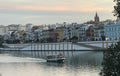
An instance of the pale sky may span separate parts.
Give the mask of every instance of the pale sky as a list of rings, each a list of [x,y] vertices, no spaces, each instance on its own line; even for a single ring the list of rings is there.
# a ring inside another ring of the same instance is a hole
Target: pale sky
[[[99,17],[100,15],[100,20],[111,19],[115,19],[115,18],[112,13],[114,4],[113,0],[80,0],[0,0],[0,24],[6,25],[11,24],[24,24],[28,23],[37,24],[51,24],[67,22],[70,23],[74,22],[81,23],[91,20],[95,19],[94,18],[95,13],[98,12]]]

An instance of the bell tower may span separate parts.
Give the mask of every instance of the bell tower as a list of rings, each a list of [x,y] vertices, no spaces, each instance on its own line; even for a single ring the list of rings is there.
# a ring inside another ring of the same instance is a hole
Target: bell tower
[[[99,22],[99,17],[97,13],[97,11],[94,18],[95,23],[98,24]]]

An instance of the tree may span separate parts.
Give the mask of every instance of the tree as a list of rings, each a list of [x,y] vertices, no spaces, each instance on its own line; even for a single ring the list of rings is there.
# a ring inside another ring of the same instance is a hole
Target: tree
[[[50,37],[45,40],[48,42],[53,42],[53,39]]]
[[[70,40],[74,43],[76,43],[78,39],[78,37],[77,36],[73,36]]]
[[[0,34],[0,47],[4,45],[2,45],[3,43],[3,38]]]
[[[76,36],[74,36],[70,39],[73,40],[78,40],[78,37]]]
[[[114,15],[115,16],[119,19],[120,19],[120,0],[115,0],[113,1],[117,4],[114,6],[114,13],[113,11]]]
[[[100,76],[120,76],[120,67],[119,69],[120,65],[120,42],[115,43],[117,44],[112,44],[107,50],[103,52],[103,64],[102,62],[103,68],[100,74],[102,75]]]
[[[120,67],[119,69],[120,65],[120,41],[115,44],[112,44],[108,49],[103,52],[103,64],[102,62],[103,68],[100,74],[102,75],[100,76],[120,76]],[[120,19],[120,0],[115,0],[113,1],[117,4],[114,6],[114,16],[117,16],[118,19]]]
[[[105,36],[101,36],[103,42],[104,40],[105,42],[106,38]]]

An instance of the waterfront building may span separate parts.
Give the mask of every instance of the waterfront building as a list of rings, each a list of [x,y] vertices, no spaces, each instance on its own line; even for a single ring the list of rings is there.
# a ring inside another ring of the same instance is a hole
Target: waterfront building
[[[35,40],[35,35],[31,32],[26,32],[25,40],[26,42],[30,42]]]
[[[70,40],[75,37],[78,39],[79,35],[79,32],[80,24],[74,23],[70,24],[69,23],[66,27],[65,25],[64,34],[64,39],[66,40]]]
[[[97,11],[94,17],[94,21],[90,21],[86,23],[87,25],[88,23],[89,27],[87,31],[86,32],[87,39],[91,41],[91,40],[94,41],[101,41],[104,35],[104,25],[106,22],[107,21],[103,22],[100,22],[99,15],[98,17]]]
[[[34,32],[34,31],[39,29],[39,26],[33,26],[32,28],[32,32]]]
[[[19,31],[26,31],[26,26],[25,25],[20,25],[19,28],[18,32]]]
[[[43,34],[44,26],[40,25],[36,26],[33,26],[32,31],[33,35],[34,33],[35,41],[38,40],[36,41],[41,41],[43,38]]]
[[[100,23],[96,26],[94,26],[94,40],[97,41],[102,41],[102,37],[104,36],[104,24],[100,24]]]
[[[58,26],[55,30],[57,37],[57,41],[59,42],[63,41],[64,37],[64,31],[65,27],[63,26],[59,27]]]
[[[19,38],[20,41],[23,42],[24,42],[26,34],[26,31],[23,30],[18,32]]]
[[[56,29],[57,25],[55,24],[51,24],[53,25],[48,25],[48,29]]]
[[[19,31],[20,28],[18,27],[21,25],[17,24],[10,24],[12,25],[8,25],[8,31]]]
[[[86,30],[88,29],[89,25],[85,24],[81,24],[79,28],[78,36],[79,34],[78,39],[80,41],[86,41],[87,37],[86,36]]]
[[[62,39],[63,36],[61,36],[63,33],[61,31],[60,34],[56,31],[56,29],[49,29],[49,38],[46,40],[49,42],[55,42],[60,41],[60,38]],[[58,36],[60,35],[61,37]]]
[[[47,29],[48,30],[43,30],[41,36],[43,42],[47,42],[47,40],[49,37],[49,30]]]
[[[0,25],[0,35],[4,35],[7,31],[7,30],[6,26]]]
[[[70,40],[75,37],[76,37],[78,41],[86,41],[87,39],[86,32],[87,30],[91,24],[83,24],[71,23],[73,24],[69,24],[69,25],[65,27],[64,34],[64,36],[66,40]]]
[[[40,29],[34,30],[34,33],[33,31],[35,38],[35,42],[36,40],[39,41],[42,39],[42,33],[43,29],[41,28],[42,29],[38,28]]]
[[[69,41],[71,37],[71,33],[72,29],[71,31],[72,27],[71,29],[72,26],[71,25],[67,25],[66,27],[65,25],[64,34],[64,40]]]
[[[38,37],[41,42],[53,42],[57,41],[56,38],[57,40],[54,29],[45,29],[47,30],[42,30],[40,31],[39,29],[38,33]]]
[[[92,26],[88,26],[90,27],[86,30],[86,32],[87,41],[94,41],[94,26],[90,25]]]
[[[10,40],[11,37],[9,33],[8,35],[7,33],[3,35],[3,39],[5,43],[9,40]]]
[[[79,31],[80,25],[76,23],[72,23],[72,27],[73,26],[71,30],[71,40],[73,37],[77,37],[78,39],[79,35]]]
[[[31,32],[32,28],[33,25],[29,23],[25,25],[26,29],[26,32]]]
[[[110,23],[104,26],[105,37],[109,39],[108,40],[112,41],[115,40],[120,40],[120,21],[112,23]]]

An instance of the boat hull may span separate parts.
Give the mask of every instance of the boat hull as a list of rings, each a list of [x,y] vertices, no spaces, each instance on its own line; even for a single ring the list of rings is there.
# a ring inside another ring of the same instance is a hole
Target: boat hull
[[[47,59],[47,62],[58,62],[59,63],[64,62],[65,59]]]

